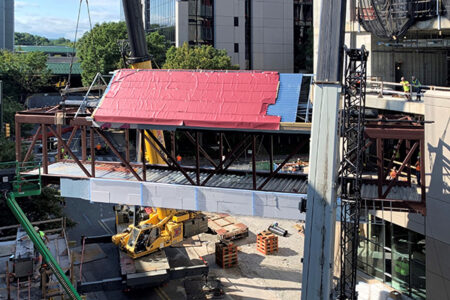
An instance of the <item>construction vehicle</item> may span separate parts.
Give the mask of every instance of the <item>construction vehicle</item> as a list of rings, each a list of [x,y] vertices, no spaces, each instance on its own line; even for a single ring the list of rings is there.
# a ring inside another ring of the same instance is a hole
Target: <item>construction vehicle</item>
[[[186,238],[208,231],[208,224],[206,216],[197,212],[184,211],[171,209],[157,208],[144,220],[140,221],[138,225],[131,224],[121,233],[116,234],[112,238],[113,243],[117,245],[131,257],[135,259],[153,253],[165,247],[181,242]],[[127,211],[121,213],[127,214]]]
[[[40,173],[37,175],[25,175],[24,172],[37,168],[39,171],[41,166],[34,163],[2,162],[0,165],[0,169],[11,169],[11,176],[3,176],[3,181],[1,185],[1,189],[5,197],[8,206],[31,240],[41,255],[46,264],[52,271],[59,283],[71,299],[81,300],[80,296],[49,250],[38,232],[34,228],[15,199],[19,197],[27,197],[40,195],[41,191],[41,178]]]

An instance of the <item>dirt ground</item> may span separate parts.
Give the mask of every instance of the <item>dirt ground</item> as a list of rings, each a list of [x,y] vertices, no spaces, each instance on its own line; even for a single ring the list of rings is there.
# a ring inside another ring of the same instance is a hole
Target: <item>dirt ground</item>
[[[203,234],[185,243],[187,253],[192,259],[202,257],[207,261],[210,267],[210,275],[218,278],[223,285],[227,299],[299,299],[301,294],[301,276],[304,238],[294,227],[295,221],[268,219],[253,217],[235,217],[237,221],[243,223],[249,227],[249,237],[234,241],[238,248],[238,265],[229,269],[222,269],[215,262],[215,244],[218,240],[217,236],[209,234]],[[265,256],[256,250],[256,235],[260,232],[267,229],[273,222],[278,222],[280,226],[289,232],[287,237],[279,237],[279,249],[278,253]]]

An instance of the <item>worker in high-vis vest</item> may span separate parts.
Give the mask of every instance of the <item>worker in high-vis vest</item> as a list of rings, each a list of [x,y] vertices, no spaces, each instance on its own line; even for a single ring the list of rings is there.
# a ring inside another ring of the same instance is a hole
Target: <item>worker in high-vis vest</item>
[[[34,228],[37,233],[39,233],[40,236],[42,240],[46,243],[50,242],[49,241],[48,237],[46,236],[45,232],[40,230],[39,227],[35,226]]]
[[[418,155],[417,160],[415,164],[416,172],[417,181],[417,185],[421,185],[421,174],[420,170],[421,172],[420,159],[420,155],[419,157]]]
[[[407,81],[406,81],[404,77],[401,77],[401,79],[400,84],[402,85],[404,94],[406,99],[409,100],[411,100],[410,95],[410,83]]]

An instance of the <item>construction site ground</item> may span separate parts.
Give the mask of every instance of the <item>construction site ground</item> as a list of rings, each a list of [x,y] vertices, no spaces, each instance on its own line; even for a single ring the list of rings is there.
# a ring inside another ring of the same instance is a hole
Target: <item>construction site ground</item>
[[[187,240],[175,247],[166,249],[166,253],[171,259],[171,268],[200,262],[201,257],[207,261],[210,267],[210,277],[219,279],[225,292],[224,299],[282,299],[299,298],[301,290],[301,275],[303,251],[303,235],[299,234],[294,226],[298,222],[292,221],[235,216],[238,221],[246,224],[249,228],[249,237],[234,241],[239,246],[238,265],[229,269],[222,269],[215,264],[214,244],[219,240],[216,235],[206,233]],[[72,217],[76,218],[77,226],[69,230],[69,237],[80,245],[79,237],[88,233],[95,235],[111,233],[114,223],[112,206],[105,204],[94,204],[87,201],[76,199],[66,199],[66,212]],[[87,295],[89,299],[206,299],[200,297],[201,291],[201,278],[193,278],[173,281],[158,288],[126,293],[119,291],[101,291]],[[89,281],[99,280],[116,276],[120,273],[117,250],[113,244],[99,244],[105,255],[97,255],[98,259],[82,264],[83,280]],[[256,250],[256,234],[266,229],[274,222],[279,222],[279,225],[289,231],[289,235],[285,237],[279,237],[279,250],[277,254],[266,256]],[[188,289],[197,285],[197,292]],[[80,269],[77,264],[75,270]]]

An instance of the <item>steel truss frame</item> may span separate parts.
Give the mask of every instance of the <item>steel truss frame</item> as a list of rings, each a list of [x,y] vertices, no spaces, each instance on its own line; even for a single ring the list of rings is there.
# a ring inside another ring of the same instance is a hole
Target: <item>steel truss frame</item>
[[[152,168],[176,170],[181,172],[190,184],[204,187],[215,174],[235,174],[250,173],[245,171],[228,170],[230,166],[245,153],[248,149],[252,149],[251,160],[252,190],[262,190],[273,178],[289,178],[293,176],[302,177],[306,180],[306,175],[290,174],[280,172],[285,165],[308,144],[309,136],[303,135],[298,143],[290,154],[286,156],[282,163],[274,170],[273,165],[274,160],[273,145],[274,133],[242,132],[242,138],[236,145],[232,145],[231,151],[224,155],[226,132],[217,132],[219,141],[219,157],[214,159],[200,144],[200,134],[207,131],[195,130],[182,130],[181,132],[195,148],[195,162],[194,166],[181,165],[177,160],[176,154],[177,142],[174,132],[171,133],[170,142],[163,145],[151,131],[146,129],[137,129],[140,133],[141,142],[140,163],[130,161],[130,128],[119,129],[124,133],[125,151],[121,152],[108,137],[104,128],[95,127],[89,119],[90,112],[74,117],[78,109],[67,107],[65,111],[61,111],[55,108],[40,110],[30,110],[16,113],[16,128],[20,128],[20,124],[40,124],[32,139],[25,156],[22,161],[22,137],[19,129],[16,133],[16,157],[18,161],[26,162],[30,159],[33,148],[38,141],[45,141],[52,137],[56,137],[58,147],[56,157],[56,161],[70,161],[75,162],[87,178],[96,178],[95,169],[99,164],[109,166],[113,169],[120,166],[130,173],[139,181],[146,181],[147,170]],[[262,142],[262,138],[267,138],[270,144],[267,150],[269,157],[270,171],[259,171],[256,167],[256,150],[258,141]],[[97,161],[95,153],[95,141],[96,137],[100,139],[111,149],[118,161],[110,162]],[[168,166],[152,165],[145,161],[145,141],[149,144]],[[47,143],[43,142],[42,157],[43,178],[48,180],[47,175],[50,175],[48,170],[49,162]],[[71,145],[77,133],[80,133],[81,141],[81,158],[71,151]],[[200,160],[202,156],[210,163],[211,167],[200,167]],[[62,136],[62,132],[71,132],[69,137],[66,141]],[[257,177],[264,177],[264,181],[260,184],[257,183]],[[201,178],[201,172],[209,174],[205,178]],[[193,177],[187,172],[196,172]],[[135,170],[142,169],[141,175]]]

